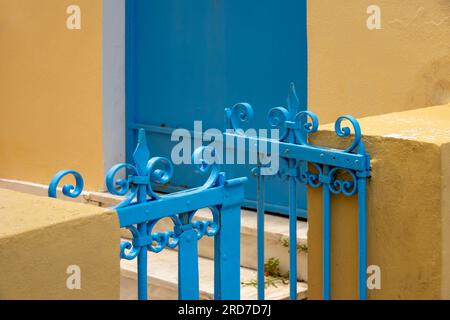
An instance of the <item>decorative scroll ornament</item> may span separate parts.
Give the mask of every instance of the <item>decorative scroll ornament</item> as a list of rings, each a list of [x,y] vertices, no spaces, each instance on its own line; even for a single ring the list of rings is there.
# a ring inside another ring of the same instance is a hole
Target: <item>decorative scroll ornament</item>
[[[309,135],[317,132],[319,128],[319,121],[317,116],[311,111],[300,111],[300,104],[295,89],[295,85],[291,84],[287,101],[288,107],[276,107],[269,110],[267,118],[270,128],[275,129],[281,129],[279,141],[283,142],[287,142],[289,135],[293,134],[295,138],[293,143],[301,145],[307,145],[316,148],[328,149],[327,147],[323,147],[310,144],[308,140]],[[346,153],[355,152],[359,146],[361,141],[361,130],[358,121],[352,116],[346,115],[338,118],[335,123],[335,132],[338,137],[344,138],[348,137],[353,133],[354,137],[350,145],[343,150],[336,150]],[[228,121],[228,128],[239,132],[243,132],[242,124],[247,123],[253,119],[254,113],[253,109],[249,103],[238,103],[230,109],[226,109],[226,114]],[[343,126],[343,121],[348,121],[351,126]]]
[[[319,119],[312,111],[301,111],[299,100],[295,90],[295,85],[291,84],[287,100],[287,107],[276,107],[269,110],[267,118],[270,129],[280,129],[278,142],[303,146],[317,150],[334,154],[338,157],[343,154],[357,153],[365,156],[365,149],[362,140],[361,128],[358,122],[354,117],[347,115],[339,117],[335,122],[334,129],[337,136],[341,138],[347,138],[351,137],[351,141],[347,147],[341,150],[312,144],[308,141],[310,136],[319,130]],[[325,175],[322,164],[310,161],[309,165],[313,172],[307,170],[308,164],[303,161],[298,161],[294,173],[290,163],[292,159],[282,155],[279,162],[280,166],[277,176],[284,179],[296,174],[299,181],[315,188],[322,187],[325,183],[333,194],[354,195],[357,191],[357,177],[355,171],[329,164]],[[242,126],[252,120],[254,115],[253,108],[247,103],[240,103],[226,110],[228,129],[235,130],[236,134],[243,134]],[[255,168],[252,172],[257,175],[259,171]],[[369,172],[359,173],[368,176]]]
[[[49,185],[48,192],[48,196],[52,198],[57,198],[57,188],[62,179],[68,176],[74,176],[76,183],[74,187],[72,184],[65,184],[62,188],[62,193],[66,196],[72,198],[76,198],[82,193],[84,186],[84,181],[80,173],[76,171],[72,170],[62,170],[57,173],[52,179]]]
[[[242,124],[249,123],[253,120],[254,114],[253,109],[250,104],[246,103],[239,103],[235,105],[230,109],[226,109],[227,117],[229,124],[229,128],[234,130],[238,132],[242,132],[243,130],[241,126]]]
[[[357,193],[357,178],[355,174],[352,170],[345,169],[336,167],[330,170],[328,177],[330,178],[330,182],[328,184],[330,191],[335,194],[343,194],[347,196],[351,196]],[[338,176],[339,172],[349,175],[351,179],[339,179]]]
[[[135,226],[128,227],[133,237],[133,242],[123,241],[120,248],[120,255],[122,259],[132,260],[136,258],[142,248],[145,248],[150,251],[157,253],[161,252],[166,248],[174,249],[178,246],[179,240],[179,235],[187,228],[191,228],[197,231],[197,239],[200,240],[204,237],[213,237],[219,232],[218,217],[218,209],[213,207],[214,208],[209,208],[213,215],[213,220],[200,221],[200,220],[193,221],[196,211],[187,214],[187,219],[186,223],[182,223],[181,215],[175,215],[170,217],[173,224],[173,231],[159,232],[153,232],[154,228],[161,219],[153,220],[147,223],[148,234],[142,235]]]
[[[356,174],[353,170],[337,167],[332,168],[325,176],[323,166],[319,164],[310,162],[309,165],[313,167],[314,172],[309,171],[308,169],[304,170],[300,169],[300,173],[298,177],[299,181],[312,187],[313,188],[317,188],[321,187],[325,184],[333,194],[342,194],[347,196],[351,196],[357,193],[357,178]]]
[[[299,178],[300,182],[304,183],[311,186],[311,187],[316,188],[322,187],[323,183],[323,173],[322,166],[318,164],[314,163],[310,163],[310,165],[314,167],[317,172],[311,172],[307,170],[301,170],[300,168],[301,174],[300,172]]]
[[[154,192],[151,184],[168,184],[173,174],[173,165],[167,158],[157,157],[149,159],[149,153],[145,132],[142,128],[139,132],[138,145],[132,157],[136,165],[124,164],[115,165],[107,174],[106,183],[110,193],[118,195],[127,195],[124,201],[116,207],[120,208],[143,200],[138,199],[140,187],[145,189],[146,201],[162,199],[172,195],[162,196]],[[158,253],[167,248],[175,249],[179,242],[179,236],[185,228],[191,227],[197,231],[199,240],[205,235],[214,236],[218,231],[218,218],[214,212],[218,211],[212,207],[214,221],[198,221],[192,222],[195,212],[187,213],[187,221],[179,215],[170,216],[173,223],[173,231],[159,232],[153,233],[154,228],[160,219],[147,222],[148,234],[140,234],[137,227],[128,227],[133,236],[133,242],[122,242],[121,247],[121,257],[125,259],[134,259],[142,248]],[[176,193],[181,194],[185,192],[199,192],[223,184],[224,179],[221,179],[220,167],[217,163],[212,163],[212,159],[215,155],[215,151],[209,147],[200,147],[193,152],[192,159],[196,171],[202,174],[210,172],[209,177],[203,185],[194,189]],[[124,169],[128,169],[128,179],[116,178],[118,172]]]
[[[106,176],[106,185],[109,192],[115,195],[126,196],[125,200],[116,207],[118,208],[127,206],[137,201],[139,187],[145,188],[148,201],[160,199],[164,197],[157,194],[153,189],[152,184],[159,184],[161,185],[169,183],[173,175],[173,164],[166,158],[160,157],[156,157],[149,159],[149,151],[146,140],[146,133],[142,128],[139,132],[138,145],[133,155],[134,165],[124,163],[116,165],[109,170]],[[192,158],[194,164],[197,172],[204,173],[211,171],[210,175],[204,185],[194,190],[207,189],[216,185],[220,175],[220,166],[215,163],[211,163],[204,159],[205,152],[209,152],[214,157],[214,150],[208,147],[201,147],[194,151]],[[117,177],[121,171],[129,171],[123,174],[128,174],[127,178]]]
[[[167,158],[157,157],[149,159],[150,154],[146,140],[146,131],[141,129],[139,132],[137,148],[133,154],[134,165],[123,163],[115,165],[107,172],[106,179],[106,184],[108,191],[112,194],[126,197],[116,208],[124,207],[131,204],[137,197],[139,189],[141,186],[150,200],[155,200],[161,198],[153,190],[152,183],[159,184],[165,184],[169,182],[173,174],[173,165]],[[122,172],[122,177],[117,176]],[[124,179],[123,175],[128,175]]]

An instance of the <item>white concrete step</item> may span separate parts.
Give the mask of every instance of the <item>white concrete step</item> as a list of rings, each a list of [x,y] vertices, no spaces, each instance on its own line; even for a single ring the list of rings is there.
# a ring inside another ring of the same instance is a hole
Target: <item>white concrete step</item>
[[[289,238],[289,230],[287,217],[278,216],[266,214],[265,219],[265,259],[276,258],[280,260],[280,269],[281,273],[285,273],[289,271],[289,251],[286,245]],[[256,224],[256,212],[243,209],[241,223],[241,265],[246,268],[257,269],[257,259],[256,242],[257,231]],[[298,245],[297,258],[298,264],[297,273],[299,281],[307,281],[307,223],[303,221],[298,221],[297,226],[297,241]],[[90,192],[86,191],[75,201],[80,201],[86,203],[104,207],[108,207],[113,206],[120,202],[123,198],[106,193],[100,192]],[[19,181],[0,179],[0,187],[45,196],[47,195],[47,186],[31,183]],[[212,259],[214,250],[213,243],[213,239],[205,237],[199,243],[199,256]],[[166,219],[158,223],[157,230],[162,231],[171,230],[173,227],[170,220]],[[196,219],[211,219],[211,215],[208,210],[200,210],[196,215]],[[128,231],[124,230],[122,234],[123,237],[129,237]],[[63,197],[59,193],[58,198],[74,201],[72,199]]]
[[[148,289],[149,299],[158,300],[174,300],[178,298],[178,252],[167,249],[157,254],[149,252],[148,263]],[[124,260],[121,261],[121,299],[126,300],[133,299],[137,299],[137,259],[132,261]],[[211,259],[199,257],[200,299],[206,300],[210,300],[214,298],[214,263]],[[275,286],[271,285],[266,290],[266,300],[281,300],[289,298],[289,285],[278,281]],[[257,291],[256,287],[249,285],[241,285],[241,299],[246,300],[253,300],[257,299]],[[252,269],[241,267],[241,282],[252,282],[256,280],[256,271]],[[298,299],[306,299],[307,286],[305,283],[298,282]]]

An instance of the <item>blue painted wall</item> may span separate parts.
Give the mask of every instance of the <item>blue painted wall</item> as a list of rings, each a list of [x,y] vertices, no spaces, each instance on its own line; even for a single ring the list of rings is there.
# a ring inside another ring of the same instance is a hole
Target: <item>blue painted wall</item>
[[[203,129],[214,128],[224,129],[224,109],[238,102],[249,102],[255,109],[255,127],[267,128],[266,116],[269,109],[276,106],[285,105],[289,84],[295,81],[301,105],[307,107],[307,55],[306,0],[127,0],[127,73],[126,77],[127,156],[129,160],[136,141],[137,128],[145,126],[153,155],[169,156],[174,143],[170,141],[170,134],[173,128],[185,128],[192,131],[194,120],[203,120]],[[267,210],[286,213],[287,195],[287,183],[270,179],[267,188]],[[190,166],[178,166],[171,184],[165,190],[170,191],[202,184],[202,178],[195,174]],[[251,178],[246,188],[246,206],[255,206],[256,180]],[[249,176],[251,166],[234,166],[226,168],[230,176]],[[298,198],[300,205],[299,215],[305,217],[306,201],[306,189],[300,185]]]

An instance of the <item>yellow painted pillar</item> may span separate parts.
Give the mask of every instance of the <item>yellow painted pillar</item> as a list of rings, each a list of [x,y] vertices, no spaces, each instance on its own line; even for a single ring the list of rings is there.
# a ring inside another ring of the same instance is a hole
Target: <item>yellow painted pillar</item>
[[[364,118],[360,122],[366,147],[372,158],[372,176],[368,183],[367,198],[367,266],[378,266],[381,271],[381,288],[367,291],[369,299],[450,299],[450,105],[446,105]],[[357,299],[358,244],[357,239],[357,197],[333,196],[331,210],[331,299]],[[309,219],[308,242],[308,261],[309,299],[322,299],[322,200],[320,190],[309,189],[308,194],[308,215]],[[342,147],[348,142],[335,136],[332,125],[326,125],[311,141],[316,144]]]

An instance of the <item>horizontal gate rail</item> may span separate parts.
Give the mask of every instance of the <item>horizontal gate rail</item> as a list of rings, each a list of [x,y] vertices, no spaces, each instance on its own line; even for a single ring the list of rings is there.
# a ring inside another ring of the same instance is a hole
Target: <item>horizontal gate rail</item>
[[[362,139],[360,126],[356,119],[349,115],[339,117],[335,123],[335,132],[339,138],[350,138],[353,128],[353,136],[350,145],[342,150],[310,144],[308,136],[318,131],[319,123],[317,116],[309,111],[301,111],[294,85],[292,83],[287,101],[288,108],[282,107],[273,108],[269,111],[268,118],[270,128],[280,130],[279,139],[263,138],[246,135],[242,126],[253,118],[253,110],[249,103],[238,103],[230,109],[226,109],[227,130],[223,135],[246,142],[235,149],[238,151],[246,145],[258,146],[262,143],[270,145],[270,151],[261,151],[259,147],[253,148],[253,152],[257,151],[259,159],[266,159],[277,149],[280,159],[280,169],[276,172],[263,171],[262,161],[258,161],[258,165],[253,171],[253,175],[257,177],[257,210],[258,298],[262,300],[265,296],[264,261],[264,190],[265,180],[270,176],[281,178],[288,181],[289,207],[289,246],[290,262],[289,266],[290,298],[293,300],[297,298],[297,219],[296,210],[297,206],[296,195],[297,183],[306,184],[313,188],[322,188],[323,198],[323,298],[328,301],[331,297],[331,253],[331,227],[330,223],[332,194],[341,194],[345,196],[358,195],[358,287],[359,297],[362,301],[367,298],[366,285],[366,189],[367,179],[370,175],[370,157],[366,152]],[[349,122],[352,128],[343,126],[343,122]]]
[[[168,159],[160,157],[151,158],[147,144],[145,130],[140,128],[137,147],[133,155],[134,165],[124,163],[111,167],[106,176],[106,185],[110,193],[126,198],[115,208],[119,219],[120,227],[130,229],[133,241],[123,241],[120,246],[121,259],[133,260],[137,257],[138,271],[138,299],[143,300],[148,299],[147,266],[147,251],[158,253],[167,248],[172,249],[178,248],[178,284],[179,300],[199,300],[198,241],[204,237],[214,237],[214,299],[229,300],[240,299],[240,212],[244,194],[244,184],[248,178],[227,179],[217,164],[210,163],[204,159],[203,154],[207,148],[202,146],[193,152],[192,160],[200,173],[211,172],[206,182],[201,187],[165,195],[159,195],[153,191],[152,184],[167,184],[173,175],[173,165]],[[57,173],[50,183],[48,193],[50,197],[56,198],[58,184],[68,174],[75,177],[76,185],[65,184],[62,189],[64,195],[74,198],[81,194],[84,183],[80,174],[72,170],[65,170]],[[165,232],[152,232],[159,220],[169,217],[173,223],[173,229]],[[213,217],[212,221],[199,221],[193,219],[198,210],[208,207]],[[122,178],[119,174],[126,170],[126,178]]]

